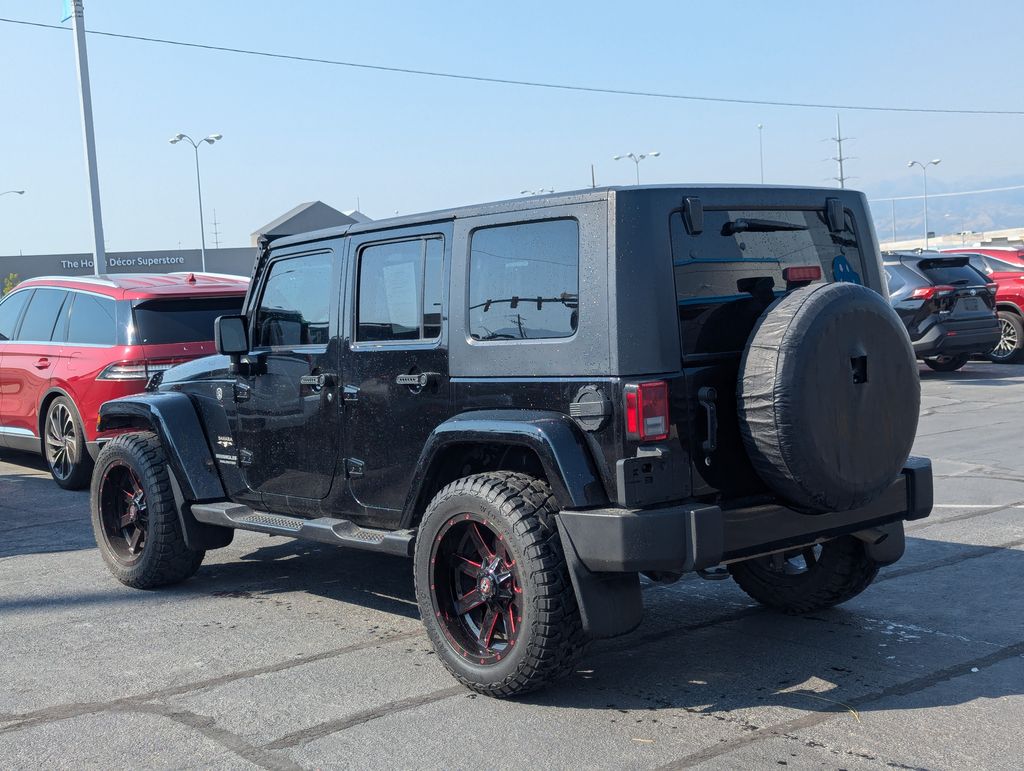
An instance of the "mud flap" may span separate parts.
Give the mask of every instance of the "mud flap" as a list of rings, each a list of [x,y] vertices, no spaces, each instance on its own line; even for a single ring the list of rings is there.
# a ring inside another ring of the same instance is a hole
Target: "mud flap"
[[[602,573],[590,571],[581,561],[571,538],[563,527],[559,527],[560,538],[580,612],[584,630],[591,638],[598,639],[614,637],[628,633],[639,625],[643,616],[643,605],[638,572],[618,573]]]
[[[207,524],[197,521],[190,511],[189,505],[185,500],[179,484],[173,470],[167,465],[167,472],[185,543],[190,549],[203,551],[226,547],[232,543],[235,529]]]

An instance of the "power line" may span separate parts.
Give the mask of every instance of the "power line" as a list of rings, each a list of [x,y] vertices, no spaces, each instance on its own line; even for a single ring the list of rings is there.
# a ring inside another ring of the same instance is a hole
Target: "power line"
[[[929,193],[927,198],[947,197],[1009,191],[1020,190],[1024,190],[1024,185],[1011,186],[955,192],[935,193]],[[906,200],[919,200],[923,198],[923,195],[912,195],[908,196],[869,199],[870,202],[882,202]]]
[[[981,109],[902,107],[870,105],[850,105],[706,96],[576,85],[493,77],[361,63],[237,48],[94,30],[88,30],[87,34],[91,35],[197,49],[367,70],[465,81],[579,92],[648,98],[731,104],[818,109],[905,113],[1005,116],[1024,116],[1024,110],[1003,110]],[[63,31],[68,29],[62,26],[0,17],[0,22]]]

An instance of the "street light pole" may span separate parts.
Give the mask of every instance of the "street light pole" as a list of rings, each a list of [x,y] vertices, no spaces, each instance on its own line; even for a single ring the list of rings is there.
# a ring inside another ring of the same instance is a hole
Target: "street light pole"
[[[642,160],[649,157],[656,157],[660,156],[660,151],[652,151],[645,154],[640,154],[630,153],[622,155],[615,155],[612,160],[629,159],[635,163],[636,171],[636,184],[640,185],[639,170],[639,165]]]
[[[764,171],[763,138],[763,124],[757,123],[759,147],[760,169],[760,183],[764,185]]]
[[[924,192],[923,202],[924,210],[924,221],[925,235],[924,248],[926,252],[929,247],[928,207],[927,167],[933,165],[938,165],[942,159],[934,159],[924,163],[917,161],[909,161],[907,165],[910,168],[917,166],[921,168],[923,174]]]
[[[196,142],[190,136],[180,133],[169,139],[170,144],[175,144],[183,140],[187,140],[194,148],[196,171],[198,201],[201,235],[201,270],[206,273],[205,234],[205,230],[202,203],[201,180],[199,157],[198,155],[199,147],[204,143],[213,144],[214,142],[222,139],[223,135],[218,133],[210,135]]]
[[[10,194],[24,195],[25,191],[23,190],[7,190],[9,191],[0,192],[0,196]]]

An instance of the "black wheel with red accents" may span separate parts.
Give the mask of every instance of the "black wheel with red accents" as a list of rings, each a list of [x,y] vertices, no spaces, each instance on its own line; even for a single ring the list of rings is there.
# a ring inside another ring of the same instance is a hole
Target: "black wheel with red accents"
[[[91,509],[93,530],[100,553],[112,574],[124,584],[135,588],[148,589],[177,583],[193,575],[201,565],[205,552],[189,548],[184,539],[171,487],[162,446],[154,433],[120,434],[104,446],[96,461],[91,488]]]
[[[585,636],[554,518],[557,508],[550,488],[541,480],[515,472],[492,472],[459,479],[441,490],[427,508],[417,539],[414,571],[421,616],[441,661],[457,679],[475,691],[497,697],[509,697],[535,690],[571,670],[585,649]]]

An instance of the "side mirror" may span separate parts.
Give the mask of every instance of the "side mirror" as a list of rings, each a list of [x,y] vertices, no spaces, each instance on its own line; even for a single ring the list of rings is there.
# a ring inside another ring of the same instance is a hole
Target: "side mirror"
[[[214,339],[218,353],[236,358],[249,352],[249,345],[247,337],[246,317],[239,315],[233,316],[220,316],[215,321]]]

